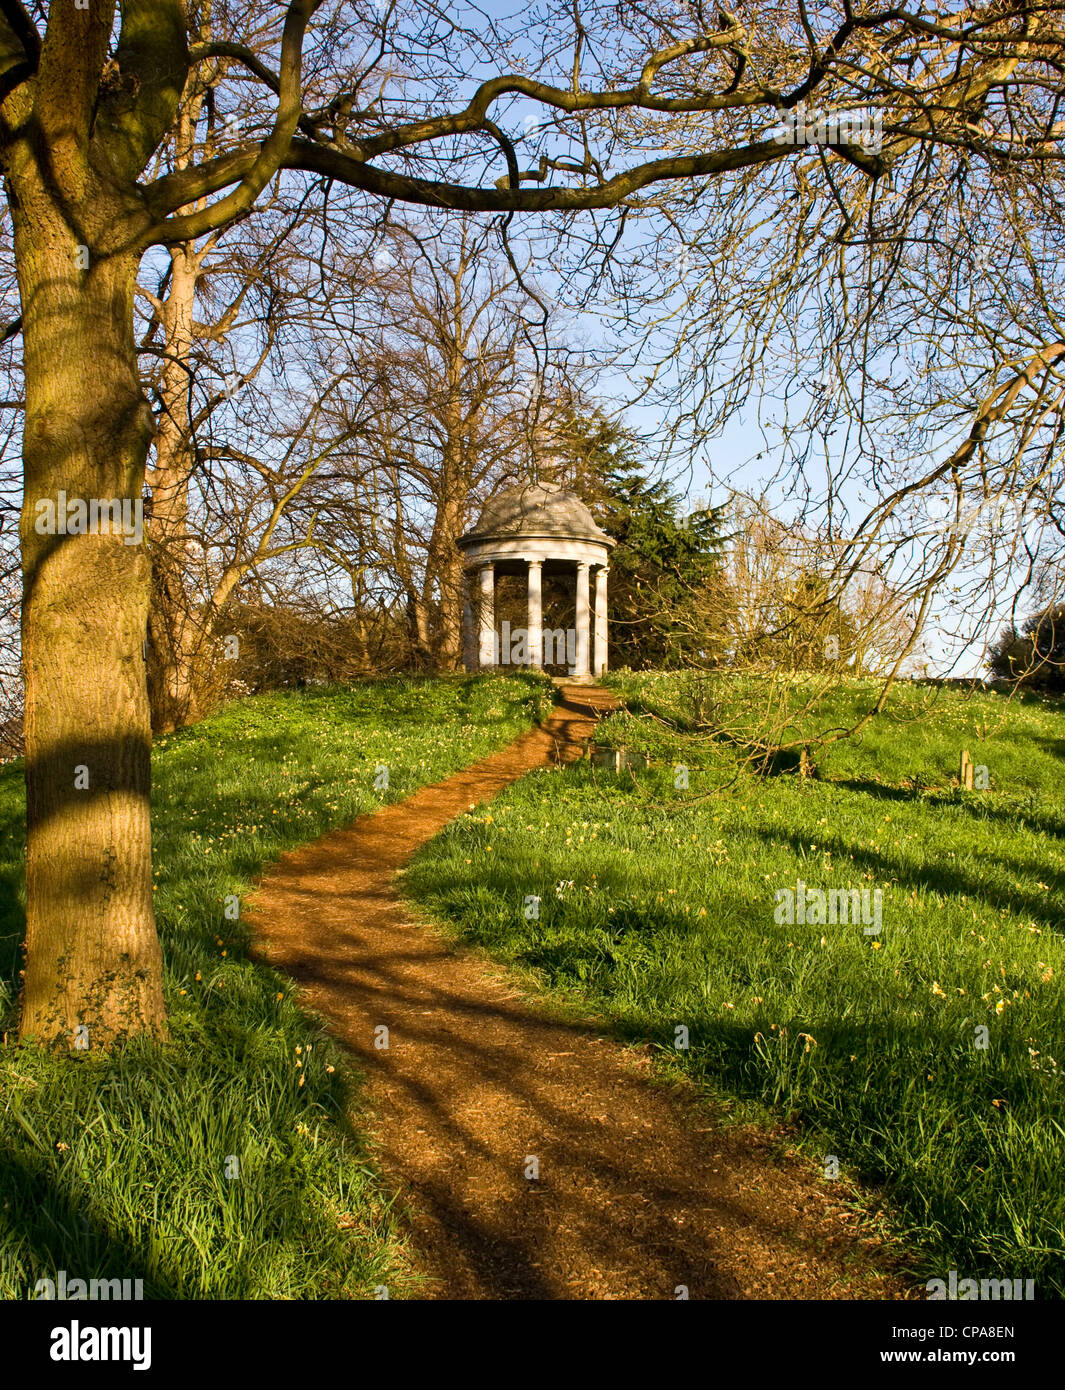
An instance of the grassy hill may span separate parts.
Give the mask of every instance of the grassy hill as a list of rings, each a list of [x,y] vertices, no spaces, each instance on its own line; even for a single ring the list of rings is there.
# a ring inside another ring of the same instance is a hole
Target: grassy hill
[[[928,1275],[1035,1277],[1039,1296],[1065,1293],[1062,970],[1065,711],[1053,703],[903,686],[861,736],[816,752],[817,778],[751,775],[739,748],[763,692],[685,674],[613,677],[629,708],[603,725],[602,740],[649,753],[651,768],[619,775],[586,765],[534,775],[438,836],[408,872],[408,886],[459,934],[532,971],[553,994],[606,1015],[621,1036],[655,1043],[666,1072],[681,1070],[732,1116],[786,1116],[811,1160],[878,1186],[897,1226],[921,1252]],[[247,700],[158,745],[154,757],[157,898],[173,1032],[168,1044],[56,1058],[14,1042],[21,917],[21,768],[0,769],[0,1096],[0,1297],[26,1297],[39,1277],[143,1278],[146,1297],[362,1297],[405,1288],[387,1201],[357,1129],[358,1081],[275,973],[248,960],[246,925],[224,913],[277,854],[467,764],[510,739],[545,710],[551,688],[535,677],[373,682],[355,689],[294,692]],[[780,892],[808,888],[881,892],[878,933],[858,923],[778,921]],[[870,691],[856,684],[794,719],[808,689],[773,694],[777,726],[801,737],[851,721]],[[988,769],[990,790],[969,793],[953,785],[961,746]]]
[[[769,697],[749,684],[674,674],[620,675],[611,681],[630,708],[602,725],[601,740],[650,753],[650,769],[618,774],[588,765],[531,775],[486,810],[471,811],[425,848],[407,874],[407,889],[464,938],[532,971],[554,994],[605,1014],[622,1036],[656,1043],[665,1066],[682,1071],[736,1116],[766,1109],[793,1122],[798,1141],[826,1174],[838,1168],[879,1188],[897,1227],[920,1251],[926,1275],[1033,1277],[1040,1297],[1065,1293],[1065,1014],[1062,981],[1065,965],[1065,711],[1057,703],[904,685],[858,739],[833,744],[816,755],[817,777],[755,776],[743,766],[740,746]],[[871,691],[857,682],[801,716],[791,714],[810,692],[800,684],[772,695],[776,727],[798,738],[851,723]],[[878,932],[860,922],[787,921],[788,897],[832,890],[880,895]],[[962,791],[955,776],[962,746],[988,771],[989,790]]]

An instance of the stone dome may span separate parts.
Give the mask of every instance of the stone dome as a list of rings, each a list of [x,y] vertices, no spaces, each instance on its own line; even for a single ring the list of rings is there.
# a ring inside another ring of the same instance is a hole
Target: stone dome
[[[616,542],[596,524],[587,506],[577,494],[554,484],[540,483],[525,483],[506,488],[487,501],[476,525],[457,542],[463,546],[491,540],[520,537],[593,541],[612,547]]]

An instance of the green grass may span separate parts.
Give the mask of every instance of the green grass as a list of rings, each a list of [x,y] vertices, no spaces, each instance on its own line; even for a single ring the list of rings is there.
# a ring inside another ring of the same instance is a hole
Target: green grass
[[[462,817],[421,852],[406,875],[406,890],[463,937],[534,973],[555,996],[605,1014],[621,1036],[657,1043],[662,1060],[739,1114],[766,1107],[795,1120],[800,1144],[817,1163],[834,1154],[845,1172],[875,1185],[928,1273],[1035,1278],[1038,1297],[1065,1293],[1065,1016],[1062,981],[1065,970],[1065,709],[1054,703],[904,686],[859,742],[835,745],[820,758],[817,780],[738,773],[735,747],[698,734],[687,676],[621,674],[613,682],[634,709],[603,724],[599,738],[652,753],[650,770],[618,775],[587,765],[530,775],[491,806]],[[882,931],[876,936],[859,926],[778,924],[775,893],[800,881],[811,887],[882,890]],[[967,793],[950,784],[963,745],[989,770],[991,790]],[[855,685],[833,694],[821,726],[851,717],[869,689]],[[689,1049],[675,1048],[679,1024],[689,1029]],[[525,912],[529,898],[540,899],[538,920]],[[723,681],[714,698],[735,698]]]
[[[503,744],[541,715],[552,700],[549,682],[530,677],[439,680],[388,680],[346,689],[275,694],[236,703],[202,724],[160,741],[153,756],[154,840],[158,915],[166,961],[171,1037],[165,1045],[131,1044],[109,1056],[90,1053],[60,1057],[16,1044],[12,1030],[0,1050],[0,1297],[25,1298],[38,1280],[65,1268],[69,1278],[142,1278],[146,1298],[372,1297],[376,1285],[404,1288],[387,1198],[347,1117],[359,1094],[335,1047],[296,1005],[288,982],[247,958],[248,929],[224,917],[225,898],[244,895],[263,866],[282,852],[448,774]],[[21,766],[0,768],[0,1004],[6,1029],[13,1030],[23,915]],[[374,786],[381,765],[389,767],[388,790]]]

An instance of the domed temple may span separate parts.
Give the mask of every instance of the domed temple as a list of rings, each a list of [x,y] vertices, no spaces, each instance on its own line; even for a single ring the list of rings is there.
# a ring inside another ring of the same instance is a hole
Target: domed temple
[[[495,592],[497,576],[524,575],[527,588],[527,663],[539,669],[559,662],[560,639],[565,645],[570,676],[580,679],[601,675],[607,668],[607,582],[609,553],[616,542],[596,524],[585,503],[574,493],[552,484],[528,483],[506,488],[487,502],[475,527],[459,539],[470,598],[464,608],[463,631],[464,660],[467,670],[489,670],[498,663],[499,639],[495,629]],[[544,631],[541,587],[544,577],[576,573],[575,642],[567,642],[567,630]],[[593,605],[590,576],[595,572]],[[472,599],[478,599],[476,621]]]

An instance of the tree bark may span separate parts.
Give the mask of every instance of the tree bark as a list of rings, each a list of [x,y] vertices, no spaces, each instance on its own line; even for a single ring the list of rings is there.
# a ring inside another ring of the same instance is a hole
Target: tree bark
[[[191,357],[196,286],[201,272],[199,259],[191,245],[172,249],[170,287],[163,308],[167,357],[159,392],[163,403],[155,440],[155,463],[151,471],[152,505],[148,534],[152,576],[149,628],[148,688],[153,733],[166,733],[196,720],[201,713],[196,674],[205,638],[206,612],[200,617],[190,587],[191,558],[188,531],[189,487],[193,464],[190,435]]]
[[[438,593],[438,624],[435,636],[435,666],[438,671],[455,671],[460,664],[462,640],[463,578],[462,557],[456,543],[462,532],[467,505],[466,480],[445,469],[442,478],[442,494],[434,524],[428,561],[429,576],[435,583]]]
[[[472,421],[464,411],[462,401],[464,354],[471,328],[464,324],[460,274],[466,269],[464,262],[455,278],[455,297],[450,321],[445,325],[445,373],[444,396],[440,413],[442,441],[439,477],[436,492],[436,510],[428,547],[426,570],[426,594],[436,590],[437,627],[434,636],[434,666],[437,671],[456,671],[461,661],[462,585],[462,558],[456,543],[463,530],[470,494],[469,450]]]
[[[62,524],[62,500],[126,500],[135,520],[153,424],[138,376],[132,313],[138,254],[96,248],[126,241],[138,211],[113,199],[91,178],[77,204],[29,178],[10,188],[25,344],[25,496],[20,527],[24,577],[23,640],[26,685],[27,921],[21,1036],[47,1045],[97,1047],[138,1032],[161,1035],[165,1027],[161,956],[152,902],[149,810],[151,737],[144,662],[150,569],[145,548],[105,521],[94,534],[47,534],[48,513],[37,505],[50,499]]]

